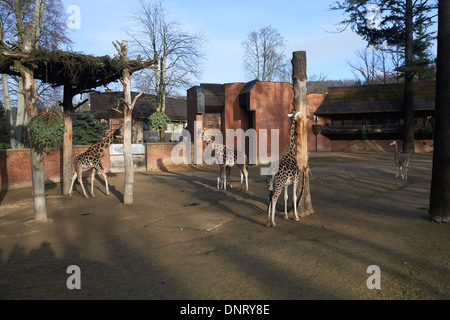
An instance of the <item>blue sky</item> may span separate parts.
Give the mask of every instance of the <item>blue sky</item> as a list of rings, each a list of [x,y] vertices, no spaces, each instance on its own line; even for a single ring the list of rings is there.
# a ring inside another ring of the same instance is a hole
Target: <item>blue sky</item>
[[[247,80],[243,71],[242,62],[243,50],[241,44],[250,32],[269,25],[277,29],[287,42],[286,54],[290,59],[293,51],[306,50],[308,62],[307,69],[308,77],[315,75],[324,75],[328,80],[343,79],[355,79],[348,62],[356,59],[355,52],[366,45],[362,39],[351,31],[336,34],[337,23],[343,19],[342,13],[328,10],[332,0],[320,0],[316,1],[302,0],[229,0],[225,1],[213,0],[166,0],[162,3],[169,11],[172,18],[180,22],[185,29],[193,33],[202,32],[207,40],[202,47],[207,58],[198,66],[202,71],[202,78],[195,80],[199,83],[220,83],[243,82]],[[129,16],[140,7],[138,0],[62,0],[66,11],[72,4],[80,8],[80,29],[69,30],[69,34],[73,42],[72,50],[95,55],[112,55],[116,53],[112,41],[131,40],[123,31],[130,22]]]

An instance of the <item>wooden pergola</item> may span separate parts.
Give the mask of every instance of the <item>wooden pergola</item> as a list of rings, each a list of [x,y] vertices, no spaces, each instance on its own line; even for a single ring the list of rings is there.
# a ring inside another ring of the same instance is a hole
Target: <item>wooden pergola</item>
[[[59,50],[53,51],[41,49],[32,50],[28,53],[21,52],[18,48],[11,47],[0,41],[0,73],[17,76],[21,76],[17,66],[17,61],[34,71],[34,78],[49,84],[53,87],[64,86],[62,105],[64,112],[64,121],[66,129],[64,136],[63,159],[63,194],[68,194],[72,172],[72,117],[75,110],[87,101],[86,100],[75,105],[73,103],[74,96],[91,91],[95,88],[120,80],[123,75],[124,70],[128,70],[129,74],[142,69],[154,66],[158,60],[145,60],[139,56],[134,61],[117,56],[113,58],[109,56],[94,56],[85,54]]]

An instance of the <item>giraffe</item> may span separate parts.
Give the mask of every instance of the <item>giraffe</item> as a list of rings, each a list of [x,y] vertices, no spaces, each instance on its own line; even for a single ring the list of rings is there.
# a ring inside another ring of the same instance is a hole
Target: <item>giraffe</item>
[[[202,133],[203,141],[206,146],[210,145],[212,149],[210,149],[215,151],[215,156],[219,163],[220,169],[219,177],[217,179],[217,189],[220,189],[221,183],[222,181],[222,187],[225,191],[227,187],[227,182],[230,178],[231,167],[235,165],[239,168],[240,172],[241,179],[240,190],[242,190],[243,179],[245,178],[246,190],[248,192],[248,179],[247,158],[245,152],[231,149],[226,147],[226,145],[216,143],[216,142],[209,137],[205,136],[203,131]],[[231,181],[229,186],[232,188]]]
[[[394,140],[389,144],[391,145],[395,145],[395,152],[394,159],[397,169],[396,176],[395,178],[397,179],[400,173],[403,180],[407,180],[407,173],[409,162],[409,155],[405,153],[402,153],[398,151],[398,146],[397,142]]]
[[[71,185],[69,191],[69,196],[72,196],[73,186],[76,179],[78,176],[78,181],[82,188],[84,196],[88,198],[88,196],[83,185],[82,178],[82,173],[84,170],[88,170],[92,168],[91,179],[91,196],[95,198],[93,187],[96,169],[100,175],[102,175],[105,181],[106,191],[106,195],[109,195],[109,189],[106,175],[104,171],[101,166],[101,157],[103,152],[108,149],[111,144],[117,137],[121,135],[122,129],[120,128],[110,133],[103,138],[102,141],[96,143],[92,145],[84,152],[76,157],[73,162],[74,169],[74,173],[71,180]]]
[[[293,186],[293,197],[295,220],[299,220],[297,208],[297,188],[299,187],[300,175],[302,174],[299,169],[297,164],[296,157],[295,125],[296,119],[301,112],[295,114],[293,113],[287,115],[291,118],[290,137],[289,149],[274,166],[272,164],[272,170],[275,169],[272,173],[267,176],[267,186],[269,194],[268,199],[268,216],[267,227],[275,227],[276,225],[274,220],[275,216],[275,210],[277,201],[284,187],[285,209],[284,219],[288,219],[287,209],[288,191],[288,186],[292,184]]]

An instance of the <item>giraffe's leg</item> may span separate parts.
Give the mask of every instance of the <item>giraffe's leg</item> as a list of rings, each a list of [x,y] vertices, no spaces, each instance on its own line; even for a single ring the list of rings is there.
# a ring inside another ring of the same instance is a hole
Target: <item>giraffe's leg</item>
[[[244,173],[242,169],[240,171],[241,182],[240,183],[240,190],[242,190],[242,186],[244,175]]]
[[[229,183],[230,188],[232,188],[231,180],[230,178],[231,168],[230,166],[226,166],[226,180],[230,182]]]
[[[82,174],[81,169],[78,173],[77,171],[78,179],[78,180],[82,188],[84,196],[87,198],[88,198],[88,196],[84,187],[82,179]]]
[[[283,217],[286,221],[288,218],[287,208],[288,196],[288,186],[285,186],[284,189],[284,194],[285,206],[285,210],[284,217]]]
[[[244,165],[244,172],[246,187],[246,191],[248,191],[248,171],[246,165]]]
[[[93,197],[95,197],[94,192],[94,185],[95,173],[96,169],[94,168],[92,169],[91,178],[91,190],[90,190],[92,198]]]
[[[107,175],[106,174],[103,170],[99,168],[99,169],[96,170],[98,171],[100,175],[102,175],[103,178],[105,182],[106,194],[107,195],[109,195],[109,187],[107,179]]]
[[[219,167],[219,175],[217,179],[217,189],[223,189],[223,167],[221,164]]]
[[[68,195],[71,196],[72,196],[73,190],[73,186],[75,181],[77,177],[77,172],[75,171],[71,179],[71,184]]]
[[[220,172],[222,183],[222,189],[225,190],[226,190],[227,185],[226,174],[226,170],[224,165],[222,165],[221,168],[221,172]]]
[[[272,206],[271,219],[271,223],[272,227],[276,227],[276,224],[274,220],[275,216],[276,209],[276,205],[280,192],[278,192],[278,194],[274,196],[273,200],[272,201]]]
[[[238,165],[238,166],[240,170],[241,182],[240,186],[240,190],[242,190],[242,186],[243,180],[245,177],[246,187],[246,191],[248,191],[248,171],[245,164],[243,165]]]
[[[407,180],[407,174],[408,168],[407,164],[404,168],[405,180]]]
[[[269,194],[268,204],[268,208],[267,213],[268,217],[266,225],[268,227],[272,226],[271,225],[271,218],[270,220],[271,214],[272,204],[273,198],[271,194]]]
[[[223,170],[223,168],[221,164],[219,167],[219,175],[217,179],[217,189],[219,189],[219,190],[223,188],[223,185],[221,185],[223,182],[222,178],[223,172],[222,174]]]
[[[299,182],[299,178],[295,179],[293,186],[293,201],[294,211],[295,221],[299,221],[298,211],[297,204],[297,189]]]
[[[269,215],[267,225],[268,227],[273,226],[271,227],[276,227],[275,221],[274,221],[276,209],[276,205],[278,198],[281,193],[282,189],[279,188],[274,186],[275,189],[271,199],[271,205],[269,205]]]

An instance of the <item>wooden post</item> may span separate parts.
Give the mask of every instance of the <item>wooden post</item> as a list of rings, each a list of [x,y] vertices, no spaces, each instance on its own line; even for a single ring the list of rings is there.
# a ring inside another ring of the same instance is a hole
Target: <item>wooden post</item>
[[[34,221],[39,222],[43,222],[48,221],[47,217],[45,193],[45,183],[43,165],[43,147],[39,145],[36,145],[30,137],[30,156],[32,183],[32,188],[34,208]],[[20,72],[23,85],[23,94],[25,101],[28,119],[32,118],[38,114],[37,107],[36,107],[38,98],[36,94],[34,83],[34,72],[31,68],[17,60],[15,60],[15,66]],[[24,26],[25,32],[24,41],[22,45],[22,53],[27,54],[33,49],[36,40],[35,35],[35,27],[31,24],[25,24]]]
[[[308,121],[307,116],[306,95],[307,91],[306,86],[307,75],[306,70],[307,60],[305,51],[297,51],[293,53],[292,65],[293,69],[292,73],[294,97],[293,100],[293,106],[294,112],[301,112],[296,122],[296,160],[303,178],[300,184],[300,189],[301,193],[298,204],[298,208],[299,216],[304,217],[314,213],[311,200],[310,190],[309,175],[310,171],[308,162],[309,160],[307,138],[307,125]]]
[[[124,194],[124,204],[133,204],[133,198],[134,168],[132,157],[132,114],[136,101],[144,92],[140,92],[132,102],[131,97],[131,72],[127,67],[122,70],[123,77],[121,81],[123,85],[124,95],[123,101],[125,105],[123,113],[124,118],[123,129],[123,147],[125,171]],[[117,45],[113,43],[119,54],[118,58],[123,60],[128,63],[128,41],[123,41]]]
[[[73,97],[71,87],[72,87],[69,83],[64,86],[63,102],[61,104],[63,108],[65,131],[64,133],[63,146],[63,195],[69,195],[70,184],[73,172],[72,163],[72,157],[73,131],[72,123],[73,109],[73,105],[72,101]]]

